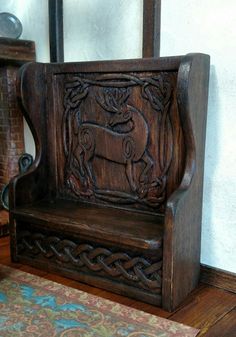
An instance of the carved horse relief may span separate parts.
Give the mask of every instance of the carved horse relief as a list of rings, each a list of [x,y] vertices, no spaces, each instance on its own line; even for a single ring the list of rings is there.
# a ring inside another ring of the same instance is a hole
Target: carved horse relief
[[[134,81],[133,87],[142,82],[141,91],[142,97],[149,101],[151,108],[162,112],[160,120],[164,129],[169,122],[168,115],[171,97],[171,86],[163,87],[162,94],[158,97],[153,96],[153,86],[161,94],[160,81],[152,79],[152,82],[131,76],[127,79],[126,75],[123,81],[111,81],[109,76],[102,81],[95,81],[78,77],[65,84],[65,95],[64,100],[65,110],[62,123],[62,128],[64,151],[66,159],[65,170],[65,183],[76,196],[82,198],[89,198],[93,201],[97,200],[124,204],[141,204],[148,208],[158,207],[163,201],[165,197],[165,189],[166,173],[170,164],[171,158],[160,158],[159,165],[162,171],[160,175],[153,177],[153,158],[149,151],[150,127],[145,116],[144,108],[135,106],[135,100],[132,96],[133,92],[130,80]],[[93,162],[97,157],[113,164],[123,166],[129,189],[128,191],[115,190],[108,185],[105,189],[98,186],[95,178]],[[95,91],[93,105],[89,104],[89,95],[91,86]],[[103,119],[95,118],[92,109],[99,110],[100,115],[107,115]],[[159,147],[164,140],[159,139]],[[140,169],[137,171],[137,164]],[[167,141],[171,140],[170,136]]]

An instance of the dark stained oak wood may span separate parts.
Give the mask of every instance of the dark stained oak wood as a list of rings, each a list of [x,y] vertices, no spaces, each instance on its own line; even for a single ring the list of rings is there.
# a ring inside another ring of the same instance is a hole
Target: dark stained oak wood
[[[50,54],[50,61],[53,62],[64,62],[64,46],[63,25],[63,0],[49,0],[48,2],[49,20],[49,32]]]
[[[27,62],[32,62],[30,61],[35,60],[35,44],[33,41],[23,40],[19,40],[8,38],[1,38],[0,36],[0,42],[1,46],[0,57],[1,62],[8,62],[10,61],[15,63],[20,64]]]
[[[201,265],[201,282],[204,283],[226,290],[236,293],[236,274],[219,269],[210,267],[205,265]]]
[[[164,253],[163,276],[165,280],[163,284],[163,300],[165,304],[165,308],[175,308],[180,301],[180,299],[184,299],[189,292],[196,287],[199,280],[200,266],[200,246],[202,207],[202,195],[205,145],[207,100],[208,96],[209,68],[209,58],[203,55],[195,58],[190,54],[185,57],[181,64],[178,76],[177,95],[186,148],[185,169],[180,186],[174,192],[167,201],[165,219]]]
[[[119,246],[126,246],[137,247],[135,249],[156,250],[162,246],[163,228],[164,217],[162,216],[131,212],[112,208],[107,208],[95,206],[64,200],[58,200],[51,202],[47,201],[42,201],[35,205],[24,208],[18,208],[13,214],[21,221],[33,222],[40,227],[46,227],[49,231],[56,227],[58,231],[65,232],[69,231],[75,235],[79,233],[79,236],[94,239],[99,242],[106,242],[112,245],[119,244]],[[126,232],[126,241],[122,243],[122,237]],[[70,217],[70,223],[67,222]]]
[[[13,260],[37,266],[60,274],[159,306],[171,311],[175,309],[198,284],[200,265],[200,243],[203,167],[209,68],[209,56],[202,54],[189,54],[185,56],[152,59],[74,63],[66,64],[29,64],[21,69],[19,93],[24,107],[24,115],[30,125],[36,144],[36,159],[28,172],[13,179],[10,186],[11,251]]]
[[[160,56],[160,42],[161,20],[161,0],[144,0],[143,3],[143,57],[156,57],[156,58]]]
[[[0,264],[4,264],[21,270],[59,283],[106,299],[120,303],[139,310],[175,321],[175,320],[184,324],[189,324],[193,327],[200,328],[200,336],[211,337],[234,337],[236,329],[235,308],[236,295],[235,294],[205,285],[201,285],[192,293],[188,297],[174,314],[172,314],[155,306],[141,302],[100,289],[66,278],[26,265],[11,262],[9,244],[9,237],[0,238]]]

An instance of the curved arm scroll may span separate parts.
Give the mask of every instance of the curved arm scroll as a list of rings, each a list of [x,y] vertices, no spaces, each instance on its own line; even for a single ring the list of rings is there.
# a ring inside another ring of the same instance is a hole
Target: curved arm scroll
[[[46,194],[45,188],[48,184],[44,183],[44,189],[40,184],[40,180],[45,182],[46,178],[45,164],[46,160],[45,145],[46,139],[45,135],[46,129],[45,123],[46,119],[44,116],[45,112],[45,102],[46,98],[45,91],[45,78],[44,74],[45,68],[43,64],[36,63],[28,63],[21,67],[18,74],[17,85],[17,91],[23,114],[32,132],[36,147],[36,156],[34,161],[27,172],[23,172],[11,180],[9,186],[9,202],[10,210],[17,206],[30,203],[40,198]]]
[[[32,164],[33,162],[33,158],[30,154],[26,153],[24,153],[19,159],[18,163],[19,167],[19,174],[23,174],[27,172]],[[0,200],[3,207],[5,209],[8,211],[9,211],[9,183],[5,185],[4,185],[0,195]]]

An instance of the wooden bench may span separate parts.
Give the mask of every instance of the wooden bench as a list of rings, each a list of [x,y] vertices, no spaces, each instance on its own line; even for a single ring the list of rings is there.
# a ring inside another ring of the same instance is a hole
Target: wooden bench
[[[10,184],[11,251],[13,260],[57,272],[63,275],[171,310],[175,309],[191,290],[197,285],[199,274],[203,168],[209,70],[209,56],[202,54],[191,54],[184,56],[152,59],[54,64],[29,63],[22,68],[19,77],[19,93],[25,111],[24,115],[32,131],[36,145],[36,158],[29,170],[13,179]]]

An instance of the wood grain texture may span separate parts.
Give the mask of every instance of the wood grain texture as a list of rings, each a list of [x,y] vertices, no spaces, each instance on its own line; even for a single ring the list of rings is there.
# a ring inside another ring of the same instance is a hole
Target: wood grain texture
[[[236,308],[234,308],[221,319],[210,329],[204,334],[202,334],[202,336],[207,337],[232,337],[236,336]]]
[[[182,307],[169,317],[171,319],[178,322],[187,324],[201,330],[199,336],[203,336],[210,328],[213,325],[224,317],[226,313],[230,312],[236,305],[236,298],[234,294],[224,291],[220,289],[209,287],[203,286],[197,291],[196,291],[184,302]]]
[[[202,184],[209,63],[209,56],[201,54],[192,54],[182,57],[118,61],[73,63],[69,64],[30,64],[21,70],[21,83],[20,92],[26,118],[32,130],[36,144],[36,160],[27,173],[17,177],[12,181],[10,189],[12,260],[34,265],[36,260],[38,266],[87,283],[92,284],[157,305],[162,304],[165,309],[174,310],[197,284],[199,275]],[[85,263],[77,268],[80,263],[80,253]],[[86,245],[90,252],[82,251]],[[162,265],[163,245],[164,252],[162,277]]]
[[[143,57],[159,57],[160,53],[160,41],[161,19],[161,0],[144,0],[143,3]]]
[[[162,246],[163,228],[163,216],[129,212],[127,211],[111,208],[106,208],[64,200],[59,200],[52,202],[42,201],[33,206],[29,206],[26,208],[19,208],[12,213],[22,222],[27,221],[34,223],[39,228],[44,227],[52,231],[56,226],[60,232],[69,232],[74,235],[79,234],[80,237],[93,239],[98,242],[105,242],[111,245],[118,244],[121,246],[132,247],[141,250],[156,250]],[[126,233],[126,241],[122,243],[120,238]],[[67,222],[70,218],[70,223]]]
[[[0,43],[1,47],[0,52],[0,58],[1,62],[9,62],[9,61],[20,64],[27,62],[31,62],[31,61],[35,60],[35,44],[33,41],[23,40],[19,40],[8,38],[0,38]]]
[[[185,171],[180,185],[170,197],[167,201],[165,220],[163,275],[165,282],[163,282],[163,299],[164,307],[169,310],[173,309],[191,290],[195,288],[199,280],[200,268],[200,245],[201,225],[202,203],[202,195],[204,160],[205,137],[206,125],[209,72],[209,57],[205,55],[187,55],[183,60],[180,66],[178,77],[178,103],[183,129],[186,148]],[[179,247],[185,247],[183,250]],[[187,258],[191,255],[191,259]]]
[[[210,267],[205,265],[201,265],[201,276],[200,278],[202,283],[204,283],[229,291],[236,293],[236,274],[219,269]]]

